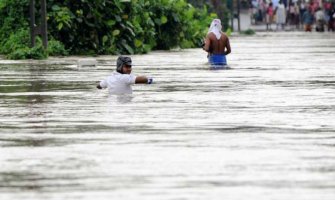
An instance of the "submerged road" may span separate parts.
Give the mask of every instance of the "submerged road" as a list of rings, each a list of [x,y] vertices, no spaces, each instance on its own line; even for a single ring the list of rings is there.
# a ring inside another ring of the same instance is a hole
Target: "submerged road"
[[[132,96],[110,96],[106,90],[96,90],[95,84],[114,70],[115,56],[98,56],[98,67],[76,67],[75,62],[78,58],[51,58],[45,61],[12,61],[0,60],[0,200],[103,199],[151,199],[155,200],[182,199],[198,200],[209,199],[220,199],[241,200],[247,199],[268,200],[316,200],[334,200],[335,194],[335,34],[323,33],[280,32],[276,33],[259,33],[254,36],[235,36],[231,38],[232,54],[228,56],[229,70],[207,70],[206,54],[200,49],[153,52],[149,54],[132,56],[134,65],[133,72],[154,77],[154,85],[136,85]]]

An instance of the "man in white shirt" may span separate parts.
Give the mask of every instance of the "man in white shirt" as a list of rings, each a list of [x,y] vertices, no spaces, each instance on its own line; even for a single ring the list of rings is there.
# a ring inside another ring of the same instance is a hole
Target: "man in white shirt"
[[[131,85],[136,84],[150,84],[154,81],[153,80],[152,78],[148,78],[145,76],[136,76],[131,74],[132,68],[132,61],[130,57],[119,56],[117,60],[116,72],[114,72],[109,76],[105,79],[101,81],[100,82],[97,86],[98,89],[108,88],[111,95],[112,94],[132,94],[132,90]]]

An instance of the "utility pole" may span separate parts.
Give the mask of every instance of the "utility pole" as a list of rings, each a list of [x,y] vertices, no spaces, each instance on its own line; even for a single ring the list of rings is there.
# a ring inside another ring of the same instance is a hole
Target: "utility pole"
[[[30,23],[31,43],[31,47],[35,47],[35,43],[36,35],[41,35],[42,37],[42,42],[45,49],[47,49],[48,44],[47,29],[47,19],[46,4],[46,0],[41,0],[40,4],[41,8],[40,7],[41,17],[41,24],[38,26],[35,21],[35,0],[30,0]]]
[[[231,9],[230,7],[231,11],[231,28],[233,32],[234,30],[234,0],[228,0],[231,1],[231,5],[230,3],[231,7]]]
[[[238,31],[240,32],[241,31],[240,24],[240,0],[237,0],[237,13],[238,27]]]

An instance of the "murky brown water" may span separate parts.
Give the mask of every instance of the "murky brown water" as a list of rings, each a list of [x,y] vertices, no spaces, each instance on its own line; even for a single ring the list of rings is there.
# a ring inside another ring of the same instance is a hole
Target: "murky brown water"
[[[334,200],[335,193],[335,34],[292,33],[265,33],[250,37],[231,37],[232,53],[228,58],[231,70],[207,71],[206,56],[200,49],[166,52],[154,52],[150,54],[133,56],[134,74],[144,74],[154,77],[155,84],[134,86],[133,97],[121,97],[109,96],[107,91],[95,90],[96,82],[107,76],[114,68],[115,57],[98,57],[99,66],[95,68],[87,67],[78,68],[72,63],[77,58],[53,59],[47,61],[24,61],[17,62],[1,61],[0,74],[0,200],[29,199],[39,200],[56,199],[161,199],[255,199]]]

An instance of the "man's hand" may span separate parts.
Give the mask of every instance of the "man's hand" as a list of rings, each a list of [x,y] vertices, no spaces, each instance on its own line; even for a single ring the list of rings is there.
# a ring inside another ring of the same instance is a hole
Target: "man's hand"
[[[152,84],[153,82],[153,78],[147,78],[147,84]]]
[[[203,42],[202,40],[201,47],[202,48],[204,48],[205,44],[204,40]]]

